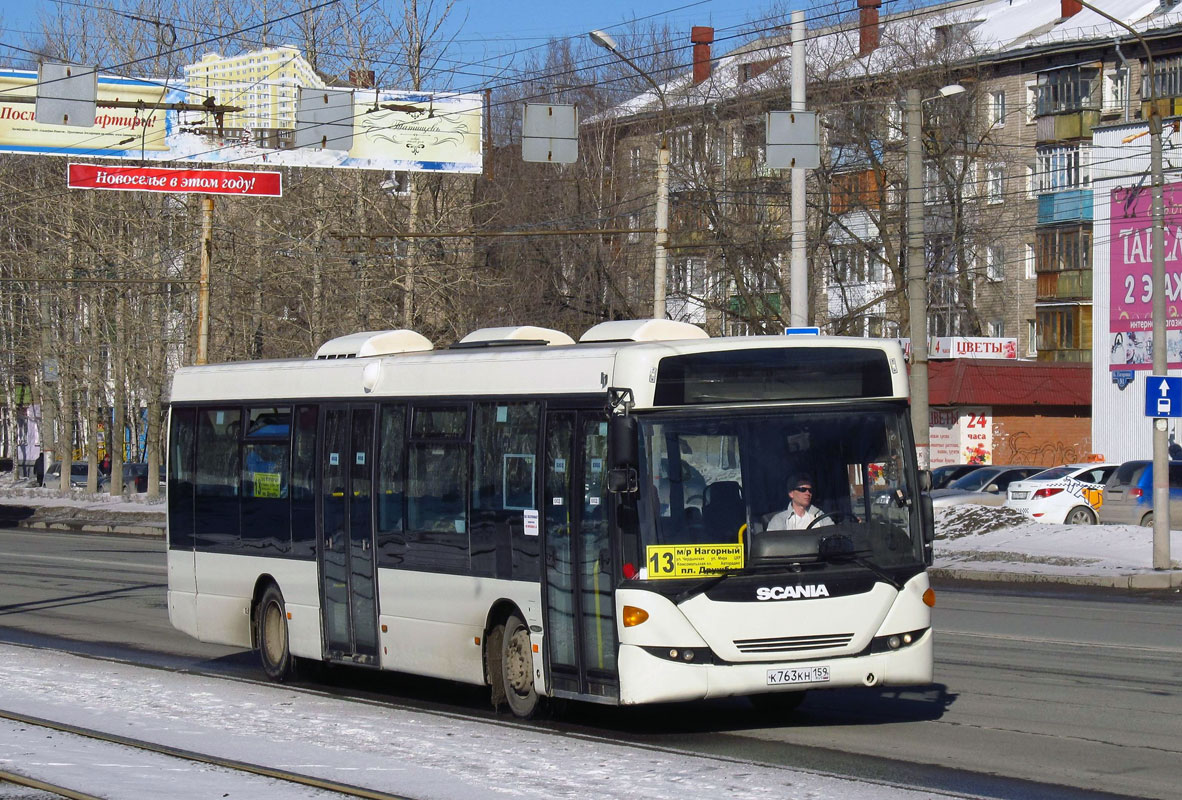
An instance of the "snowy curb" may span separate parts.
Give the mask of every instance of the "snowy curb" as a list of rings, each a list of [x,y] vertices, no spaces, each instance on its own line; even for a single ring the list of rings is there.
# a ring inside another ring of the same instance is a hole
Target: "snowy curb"
[[[933,579],[961,581],[1082,586],[1137,590],[1168,590],[1182,587],[1182,570],[1167,570],[1143,573],[1111,575],[1056,575],[994,570],[980,570],[932,567],[927,571]]]
[[[102,523],[83,520],[51,521],[31,519],[17,522],[18,527],[30,529],[82,533],[126,535],[164,538],[164,523],[155,524],[149,523],[136,525],[113,523]]]

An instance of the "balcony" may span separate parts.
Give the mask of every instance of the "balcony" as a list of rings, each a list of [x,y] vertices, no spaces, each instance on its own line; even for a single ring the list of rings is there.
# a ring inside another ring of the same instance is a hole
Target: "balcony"
[[[1040,194],[1038,198],[1038,210],[1037,225],[1048,225],[1075,222],[1091,222],[1093,218],[1093,204],[1092,191],[1088,189],[1073,189],[1049,194]]]
[[[1169,97],[1161,98],[1156,101],[1159,115],[1163,117],[1169,117],[1182,116],[1182,96],[1177,97]],[[1141,104],[1141,113],[1142,119],[1148,119],[1151,115],[1151,111],[1154,103],[1145,99]]]
[[[728,313],[745,318],[775,316],[779,315],[781,307],[781,295],[777,292],[767,292],[765,293],[752,293],[751,297],[752,303],[750,307],[742,295],[730,295],[728,303]]]
[[[1036,121],[1036,143],[1045,143],[1071,140],[1090,137],[1092,129],[1100,123],[1101,113],[1100,108],[1076,109],[1070,112],[1038,117]]]
[[[1045,301],[1070,300],[1092,300],[1092,274],[1091,270],[1081,271],[1047,272],[1037,274],[1037,288],[1036,300],[1040,302]]]

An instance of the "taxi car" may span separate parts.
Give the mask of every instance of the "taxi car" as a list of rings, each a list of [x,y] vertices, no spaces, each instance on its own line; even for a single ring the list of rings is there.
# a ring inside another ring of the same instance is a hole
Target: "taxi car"
[[[1098,519],[1097,511],[1102,501],[1103,484],[1119,465],[1114,463],[1093,463],[1064,464],[1050,468],[1021,481],[1015,481],[1009,485],[1003,505],[1019,511],[1034,520],[1047,523],[1096,524]]]

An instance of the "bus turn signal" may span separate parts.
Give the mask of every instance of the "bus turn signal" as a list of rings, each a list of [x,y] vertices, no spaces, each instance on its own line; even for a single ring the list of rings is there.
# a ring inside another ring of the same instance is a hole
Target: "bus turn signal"
[[[632,606],[626,605],[623,607],[622,614],[624,627],[633,627],[646,621],[649,617],[648,612],[640,608]]]

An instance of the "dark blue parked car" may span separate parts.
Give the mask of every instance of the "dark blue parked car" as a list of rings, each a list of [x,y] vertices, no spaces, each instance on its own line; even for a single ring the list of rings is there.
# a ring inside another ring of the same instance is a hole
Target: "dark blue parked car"
[[[1133,524],[1145,526],[1153,526],[1153,473],[1152,462],[1148,460],[1126,461],[1109,477],[1104,486],[1102,501],[1099,511],[1099,521],[1103,524]],[[1169,469],[1170,520],[1172,524],[1182,520],[1182,461],[1170,461]]]

